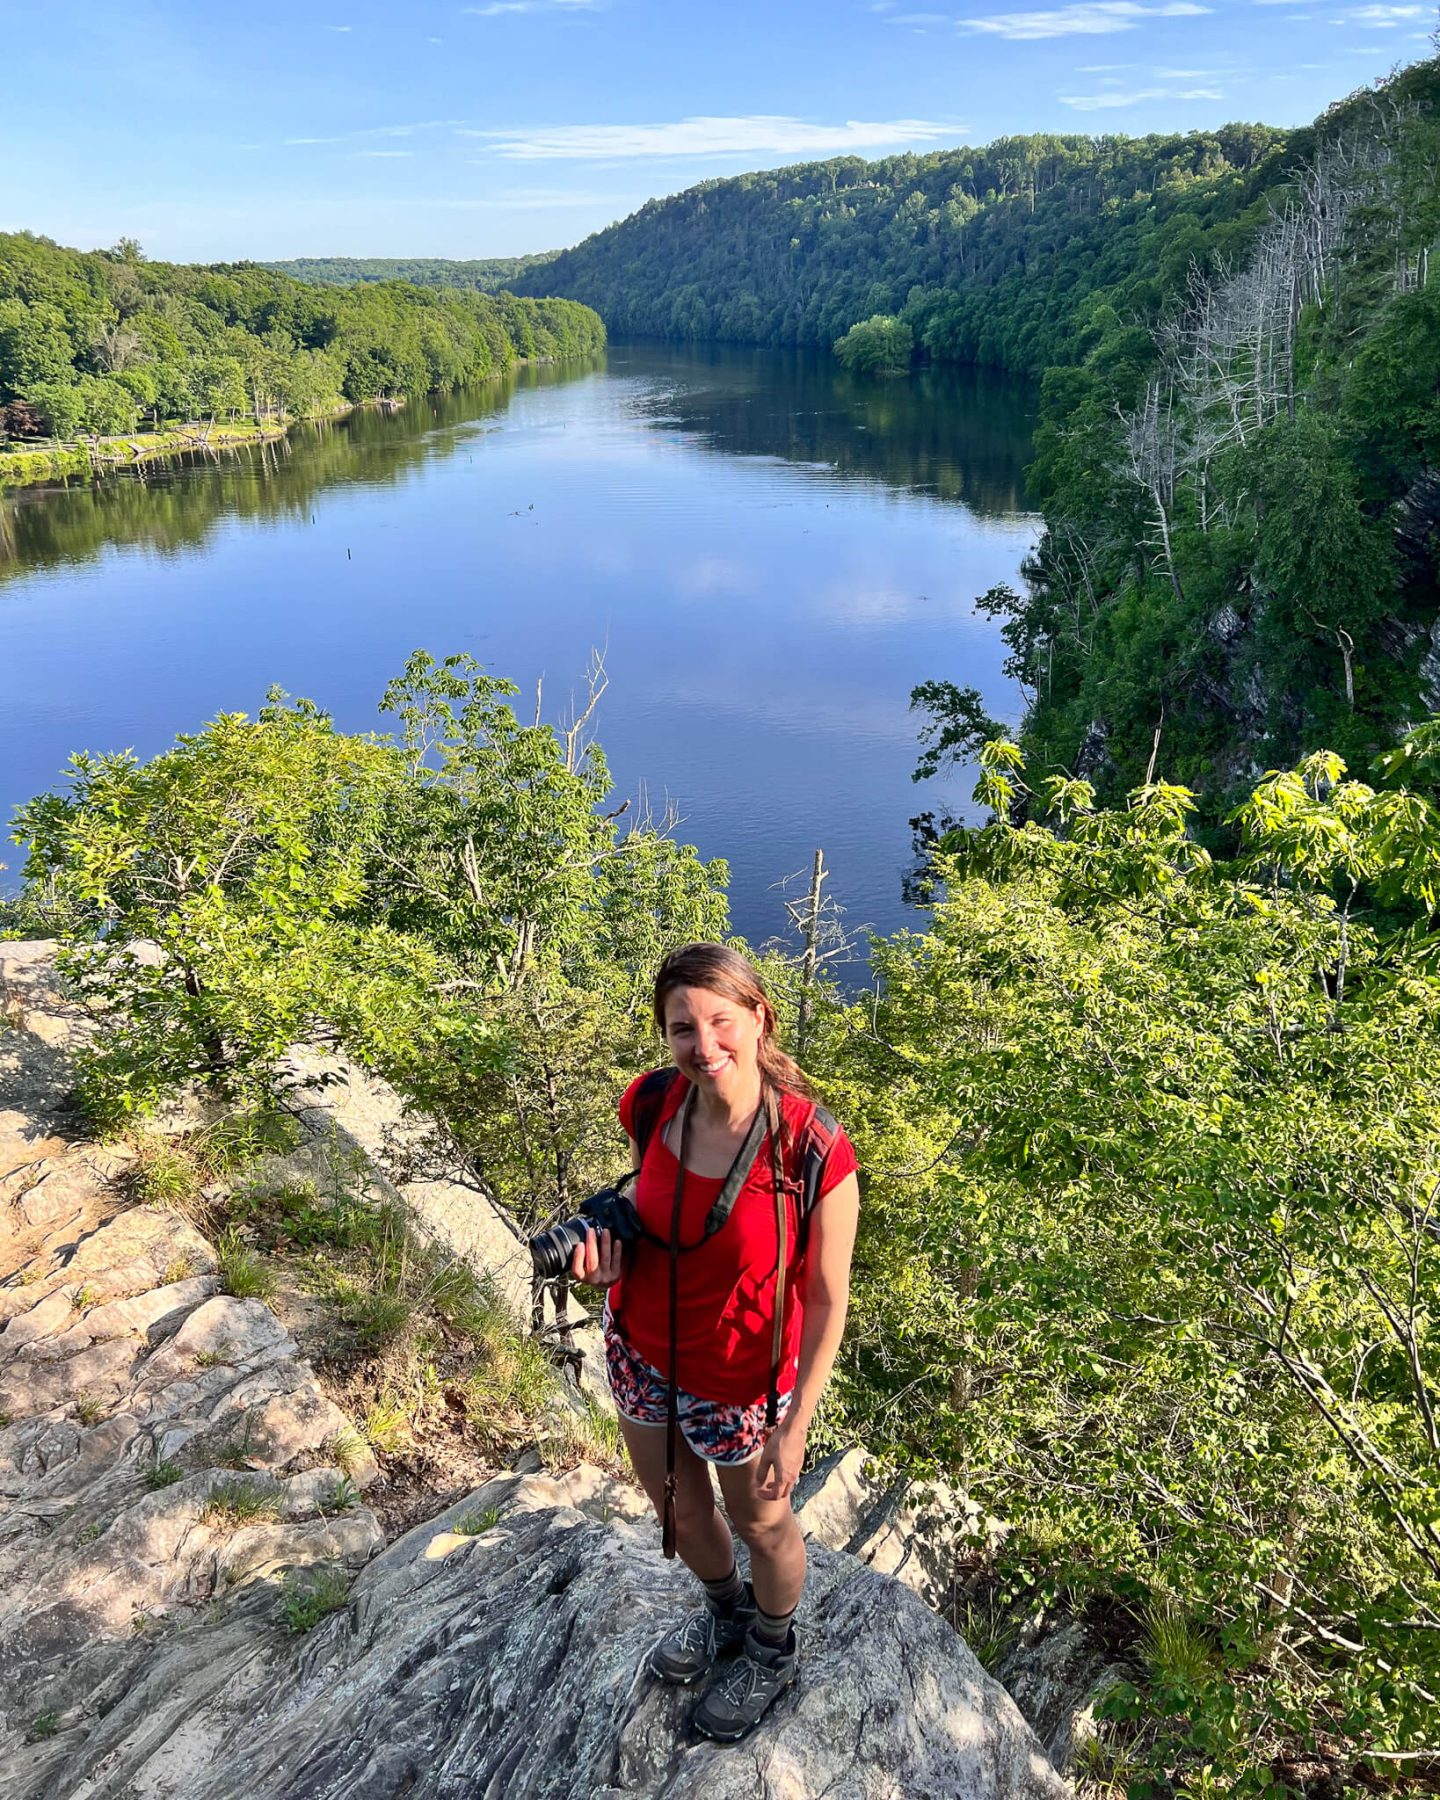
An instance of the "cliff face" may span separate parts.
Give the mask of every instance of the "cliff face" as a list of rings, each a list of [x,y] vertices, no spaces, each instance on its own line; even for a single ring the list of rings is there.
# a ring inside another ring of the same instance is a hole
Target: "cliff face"
[[[223,1293],[213,1246],[179,1215],[126,1196],[126,1152],[86,1142],[67,1110],[69,1058],[86,1028],[57,992],[47,946],[0,945],[0,1664],[0,1763],[11,1800],[379,1800],[386,1796],[849,1796],[1060,1796],[1067,1791],[1008,1695],[871,1546],[872,1563],[815,1542],[805,1605],[803,1676],[757,1734],[735,1749],[693,1742],[685,1726],[695,1696],[666,1689],[643,1674],[644,1652],[691,1597],[684,1570],[664,1563],[632,1491],[582,1465],[563,1478],[507,1473],[390,1543],[365,1497],[377,1467],[281,1322],[263,1302]]]

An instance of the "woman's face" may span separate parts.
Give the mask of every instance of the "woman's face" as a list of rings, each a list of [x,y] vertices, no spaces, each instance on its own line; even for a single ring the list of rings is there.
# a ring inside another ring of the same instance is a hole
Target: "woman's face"
[[[758,1066],[758,1047],[764,1030],[764,1007],[757,1005],[752,1008],[707,989],[686,987],[672,990],[665,1002],[666,1040],[677,1068],[698,1088],[722,1098],[748,1093],[753,1084]]]

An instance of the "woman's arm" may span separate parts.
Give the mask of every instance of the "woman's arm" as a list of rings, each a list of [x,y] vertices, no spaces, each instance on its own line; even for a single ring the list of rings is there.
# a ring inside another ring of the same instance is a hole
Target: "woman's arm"
[[[850,1270],[859,1212],[858,1179],[852,1172],[818,1202],[811,1218],[804,1293],[804,1308],[796,1389],[784,1420],[769,1439],[757,1472],[757,1488],[764,1498],[782,1498],[790,1495],[801,1469],[809,1426],[834,1363],[844,1331],[848,1304]]]

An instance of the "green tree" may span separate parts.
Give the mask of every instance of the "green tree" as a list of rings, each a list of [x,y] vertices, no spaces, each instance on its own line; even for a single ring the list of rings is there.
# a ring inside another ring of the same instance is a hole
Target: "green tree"
[[[0,400],[22,395],[30,398],[36,387],[66,382],[71,376],[74,350],[62,312],[55,306],[42,303],[28,306],[15,299],[0,299]]]
[[[847,369],[857,373],[892,373],[908,369],[913,354],[914,335],[910,325],[892,316],[875,314],[851,327],[833,346],[835,355]]]
[[[85,397],[79,386],[70,382],[54,381],[33,384],[25,397],[38,409],[46,431],[50,436],[62,440],[74,439],[83,428],[85,419]]]

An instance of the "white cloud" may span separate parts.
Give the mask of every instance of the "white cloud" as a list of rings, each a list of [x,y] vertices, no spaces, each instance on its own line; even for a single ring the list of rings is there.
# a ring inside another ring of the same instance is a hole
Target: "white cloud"
[[[1160,0],[1146,5],[1139,0],[1077,0],[1053,10],[1001,14],[957,21],[961,30],[1019,41],[1029,41],[1071,35],[1105,35],[1130,30],[1148,18],[1208,15],[1213,9],[1194,0]]]
[[[1425,16],[1425,9],[1418,5],[1395,5],[1371,4],[1354,8],[1331,20],[1333,24],[1341,25],[1351,23],[1370,29],[1394,29],[1401,22],[1414,20]]]
[[[419,132],[453,128],[463,123],[456,120],[433,120],[410,124],[365,128],[329,136],[310,136],[285,138],[282,142],[286,147],[299,146],[326,145],[355,142],[369,138],[399,138],[410,137]]]
[[[1078,110],[1087,111],[1131,106],[1154,100],[1190,101],[1223,99],[1223,94],[1219,89],[1209,88],[1182,90],[1154,88],[1125,92],[1111,92],[1089,95],[1060,95],[1063,103]]]
[[[696,117],[670,123],[622,125],[572,125],[503,131],[466,131],[462,135],[493,141],[494,153],[505,160],[610,159],[769,154],[789,155],[826,154],[875,149],[962,135],[964,128],[912,119],[815,124],[790,117],[765,115],[742,117]]]
[[[494,17],[503,15],[532,13],[542,11],[570,11],[595,10],[598,0],[488,0],[487,4],[462,8],[466,14],[479,17]]]
[[[335,25],[327,26],[326,29],[335,33],[348,33],[353,29],[351,25],[347,24],[343,25]]]

